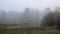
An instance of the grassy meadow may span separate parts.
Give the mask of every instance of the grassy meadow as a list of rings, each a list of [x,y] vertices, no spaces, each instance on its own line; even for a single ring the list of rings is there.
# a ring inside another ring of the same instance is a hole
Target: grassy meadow
[[[0,30],[0,34],[60,34],[60,30],[54,29],[45,29],[41,30],[37,29],[25,29],[17,28],[15,29],[2,29]]]

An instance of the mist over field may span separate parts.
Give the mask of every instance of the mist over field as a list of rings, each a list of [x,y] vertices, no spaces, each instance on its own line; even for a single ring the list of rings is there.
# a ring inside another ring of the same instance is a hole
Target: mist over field
[[[28,25],[33,26],[34,25],[35,26],[40,26],[40,24],[43,18],[46,14],[50,12],[50,9],[52,12],[55,8],[60,6],[59,4],[59,0],[0,0],[0,14],[1,12],[0,17],[1,15],[0,19],[1,23],[8,24],[21,24],[22,25],[26,23],[26,27]],[[38,24],[39,25],[37,25],[37,24]]]
[[[0,33],[5,34],[18,34],[16,33],[21,34],[57,34],[58,33],[59,34],[60,30],[60,0],[0,0]]]

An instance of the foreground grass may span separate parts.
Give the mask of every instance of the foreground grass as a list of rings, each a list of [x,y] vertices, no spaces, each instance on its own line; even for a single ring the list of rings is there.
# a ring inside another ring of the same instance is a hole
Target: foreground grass
[[[52,29],[46,29],[42,30],[32,29],[7,29],[9,30],[5,29],[7,30],[0,30],[0,34],[60,34],[60,30]]]

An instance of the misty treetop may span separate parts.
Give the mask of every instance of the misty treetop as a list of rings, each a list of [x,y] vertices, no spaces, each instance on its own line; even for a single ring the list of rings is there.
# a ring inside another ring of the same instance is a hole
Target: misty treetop
[[[43,18],[42,23],[44,25],[49,26],[47,27],[51,26],[50,27],[54,26],[58,26],[55,28],[60,29],[60,8],[58,7],[56,7],[56,9],[54,11],[50,12]]]

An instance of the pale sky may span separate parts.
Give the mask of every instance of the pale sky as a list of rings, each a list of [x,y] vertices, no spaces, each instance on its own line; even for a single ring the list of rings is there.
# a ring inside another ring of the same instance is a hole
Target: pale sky
[[[53,7],[58,6],[60,6],[59,2],[60,4],[60,0],[0,0],[0,9],[3,10],[7,11],[11,10],[18,11],[23,11],[25,7],[26,8],[27,7],[37,9],[41,10],[47,7],[55,8]]]

